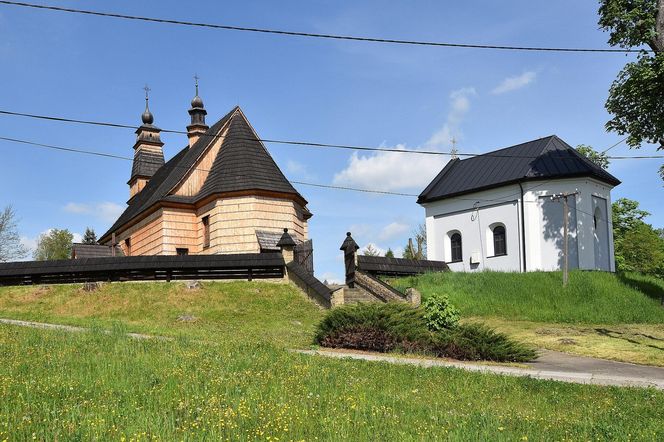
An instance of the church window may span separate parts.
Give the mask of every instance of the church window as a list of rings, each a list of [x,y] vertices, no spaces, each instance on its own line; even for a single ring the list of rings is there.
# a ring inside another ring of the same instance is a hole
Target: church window
[[[450,239],[451,251],[451,262],[459,262],[463,260],[462,253],[462,239],[461,234],[457,232],[451,235]]]

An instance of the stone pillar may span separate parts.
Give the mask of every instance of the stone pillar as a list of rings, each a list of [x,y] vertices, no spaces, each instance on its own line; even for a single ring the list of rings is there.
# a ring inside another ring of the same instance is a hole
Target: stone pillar
[[[345,271],[345,283],[350,288],[354,288],[355,282],[355,271],[357,263],[357,251],[359,247],[352,237],[351,232],[347,232],[347,235],[340,248],[344,253]]]
[[[419,307],[421,304],[421,293],[417,290],[414,288],[407,288],[405,294],[406,294],[406,298],[409,303],[415,307]]]
[[[296,244],[292,237],[288,232],[288,228],[284,228],[284,232],[281,237],[277,244],[280,249],[286,265],[294,261],[294,248]],[[288,273],[287,269],[284,269],[284,278],[288,281]]]

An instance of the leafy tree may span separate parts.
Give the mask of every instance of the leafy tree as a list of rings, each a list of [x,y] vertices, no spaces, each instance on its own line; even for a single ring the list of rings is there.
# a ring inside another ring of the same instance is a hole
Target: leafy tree
[[[34,253],[34,259],[40,261],[48,260],[67,259],[71,258],[71,253],[73,238],[72,233],[67,230],[51,229],[49,232],[42,234],[38,240],[37,247]]]
[[[385,257],[392,258],[394,258],[394,253],[391,248],[388,248],[388,249],[385,254]]]
[[[612,207],[613,213],[612,221],[613,225],[616,267],[621,271],[634,271],[664,277],[664,238],[661,234],[661,229],[656,230],[650,225],[644,222],[644,218],[650,214],[646,211],[639,209],[639,202],[623,198],[613,203]]]
[[[612,220],[614,235],[616,240],[624,236],[628,231],[632,230],[638,225],[644,222],[642,220],[651,214],[644,210],[639,209],[639,202],[625,198],[620,198],[612,204]]]
[[[620,254],[623,260],[623,270],[640,272],[640,273],[664,277],[664,241],[650,225],[645,223],[641,223],[632,230],[626,233],[620,244]]]
[[[592,162],[599,166],[603,169],[607,170],[610,163],[607,154],[599,152],[595,150],[590,146],[581,144],[576,147],[577,152],[583,155],[587,158]]]
[[[363,255],[366,256],[379,256],[380,254],[378,250],[371,244],[368,244],[362,252]]]
[[[18,232],[16,215],[12,207],[13,206],[6,206],[0,214],[0,262],[6,262],[21,259],[27,256],[28,251],[26,247],[21,244]]]
[[[638,48],[647,47],[653,52],[641,51],[636,61],[628,63],[620,73],[610,88],[606,106],[613,118],[606,123],[606,128],[621,135],[628,134],[627,143],[634,148],[638,148],[643,142],[659,144],[659,149],[664,148],[664,64],[664,0],[600,0],[599,16],[599,26],[610,33],[609,44],[626,48]],[[664,170],[660,170],[660,174],[664,174]]]
[[[97,244],[97,238],[94,229],[87,227],[83,237],[82,242],[84,244]]]

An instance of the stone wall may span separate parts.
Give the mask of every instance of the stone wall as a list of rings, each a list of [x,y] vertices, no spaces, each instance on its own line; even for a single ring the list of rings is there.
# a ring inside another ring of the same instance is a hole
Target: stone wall
[[[405,295],[403,294],[379,280],[369,275],[359,271],[356,271],[356,284],[384,302],[395,301],[406,301]]]

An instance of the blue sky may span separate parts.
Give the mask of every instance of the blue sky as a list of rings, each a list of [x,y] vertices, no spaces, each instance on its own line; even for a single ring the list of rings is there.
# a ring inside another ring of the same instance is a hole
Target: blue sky
[[[405,46],[285,37],[144,23],[1,6],[0,13],[1,109],[138,125],[143,106],[143,84],[149,83],[155,124],[163,128],[185,130],[188,106],[193,94],[193,74],[198,73],[210,124],[239,103],[261,137],[371,146],[400,146],[448,151],[453,135],[461,152],[485,152],[554,133],[573,145],[584,143],[602,150],[622,138],[603,129],[608,117],[604,105],[608,88],[618,72],[634,55],[537,53]],[[422,40],[513,45],[606,47],[607,35],[597,28],[596,3],[573,0],[488,2],[378,1],[336,2],[328,1],[180,2],[178,1],[52,2],[60,6],[84,7],[132,14],[256,27]],[[129,162],[49,151],[0,141],[1,207],[12,203],[20,217],[20,232],[29,246],[41,232],[56,226],[81,234],[89,225],[100,234],[106,230],[128,200]],[[381,249],[402,249],[413,229],[425,218],[414,198],[371,195],[298,186],[314,214],[309,227],[315,245],[316,271],[321,278],[340,279],[344,272],[338,249],[348,229],[362,246],[372,242]],[[295,180],[419,194],[445,160],[405,154],[353,154],[348,151],[268,144],[268,148],[286,175]],[[0,136],[132,156],[132,130],[91,127],[0,116]],[[655,226],[664,226],[663,187],[656,173],[662,160],[614,161],[609,170],[624,182],[613,193],[613,198],[626,197],[639,200]],[[165,156],[170,158],[187,143],[184,135],[163,134]],[[613,155],[637,153],[622,145],[611,150]],[[641,153],[654,153],[654,146],[643,146]]]

